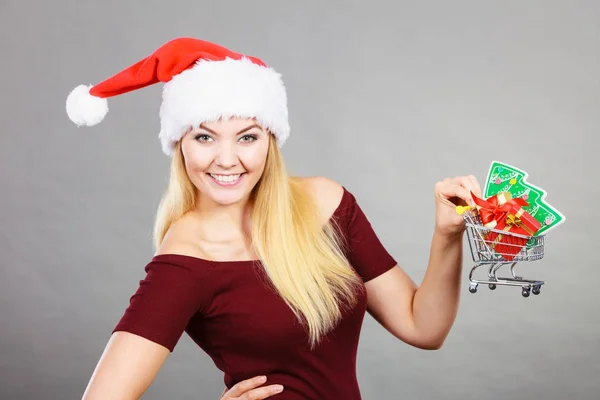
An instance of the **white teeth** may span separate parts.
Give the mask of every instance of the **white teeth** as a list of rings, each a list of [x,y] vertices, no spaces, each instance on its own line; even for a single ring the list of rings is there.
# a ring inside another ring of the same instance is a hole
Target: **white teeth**
[[[241,175],[242,174],[230,175],[220,175],[210,174],[214,179],[220,182],[226,183],[230,183],[236,181]]]

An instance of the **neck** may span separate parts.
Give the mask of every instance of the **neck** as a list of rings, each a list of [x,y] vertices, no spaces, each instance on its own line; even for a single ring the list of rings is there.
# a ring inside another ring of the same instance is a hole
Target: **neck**
[[[250,232],[251,212],[251,205],[248,197],[238,202],[230,205],[222,205],[209,201],[201,196],[199,196],[197,206],[195,212],[198,218],[200,230],[203,236],[210,237],[219,241],[229,241],[232,237],[249,236]]]

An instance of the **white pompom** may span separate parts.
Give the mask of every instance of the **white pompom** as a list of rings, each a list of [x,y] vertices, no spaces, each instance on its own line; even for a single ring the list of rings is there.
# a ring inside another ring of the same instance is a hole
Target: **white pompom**
[[[103,120],[108,111],[108,104],[107,99],[94,96],[89,93],[89,89],[93,86],[80,85],[71,91],[66,100],[66,109],[68,116],[73,122],[79,126],[92,126],[97,124]]]

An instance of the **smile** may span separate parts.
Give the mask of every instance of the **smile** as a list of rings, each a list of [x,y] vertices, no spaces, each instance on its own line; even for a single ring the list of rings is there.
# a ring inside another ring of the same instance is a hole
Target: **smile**
[[[223,175],[213,174],[209,173],[208,175],[218,184],[221,186],[232,186],[237,184],[241,179],[241,178],[244,174]]]

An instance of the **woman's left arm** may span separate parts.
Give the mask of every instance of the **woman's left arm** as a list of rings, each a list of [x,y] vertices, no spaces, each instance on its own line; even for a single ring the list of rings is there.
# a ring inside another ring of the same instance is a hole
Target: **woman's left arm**
[[[481,189],[474,176],[447,179],[435,185],[436,208],[435,225],[427,269],[421,285],[417,286],[400,267],[394,268],[366,283],[369,313],[385,328],[395,336],[413,346],[425,349],[439,349],[444,342],[456,318],[460,297],[462,270],[462,242],[464,230],[464,220],[455,210],[456,205],[474,205],[470,191],[481,197]]]

